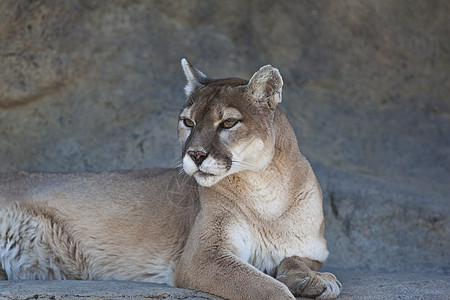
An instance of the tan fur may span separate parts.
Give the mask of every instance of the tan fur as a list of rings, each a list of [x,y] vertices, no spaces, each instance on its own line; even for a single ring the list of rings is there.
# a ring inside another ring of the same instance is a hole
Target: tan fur
[[[58,279],[125,280],[148,281],[201,290],[229,299],[294,299],[293,295],[330,299],[339,296],[340,284],[332,274],[317,272],[328,254],[323,234],[324,226],[321,189],[311,167],[299,150],[293,130],[284,114],[277,106],[281,99],[282,80],[278,70],[270,66],[262,67],[248,82],[241,79],[212,80],[183,60],[182,65],[188,81],[185,90],[189,98],[180,114],[179,137],[182,147],[183,170],[151,170],[89,174],[30,174],[26,173],[0,175],[0,279]]]

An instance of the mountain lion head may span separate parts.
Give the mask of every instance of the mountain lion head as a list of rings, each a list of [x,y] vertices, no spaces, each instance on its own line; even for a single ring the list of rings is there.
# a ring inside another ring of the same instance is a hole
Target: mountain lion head
[[[187,80],[185,91],[188,98],[179,117],[178,134],[182,147],[183,170],[194,177],[200,186],[212,186],[228,175],[247,170],[258,171],[266,168],[274,156],[275,146],[275,136],[273,121],[276,107],[281,100],[281,93],[283,82],[278,70],[269,65],[263,67],[253,75],[249,81],[236,78],[221,79],[215,80],[209,78],[183,59],[182,64]]]

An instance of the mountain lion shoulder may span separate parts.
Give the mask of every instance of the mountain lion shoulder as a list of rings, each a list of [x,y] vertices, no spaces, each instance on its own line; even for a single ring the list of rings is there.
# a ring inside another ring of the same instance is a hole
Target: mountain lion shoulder
[[[185,90],[188,98],[179,116],[178,135],[182,148],[182,170],[153,169],[137,171],[67,174],[25,173],[0,175],[0,279],[49,279],[128,280],[153,282],[199,290],[230,299],[293,299],[297,296],[331,300],[339,295],[342,286],[333,274],[318,272],[328,253],[324,236],[324,221],[321,189],[308,161],[300,152],[294,132],[287,118],[279,107],[283,82],[278,70],[268,65],[257,71],[249,81],[235,78],[213,80],[182,59],[182,66],[187,79]]]

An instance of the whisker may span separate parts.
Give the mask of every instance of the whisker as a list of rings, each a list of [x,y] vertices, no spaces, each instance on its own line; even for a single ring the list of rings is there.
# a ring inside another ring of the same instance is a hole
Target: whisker
[[[253,167],[257,167],[257,165],[242,161],[234,160],[232,160],[232,162],[237,164]]]

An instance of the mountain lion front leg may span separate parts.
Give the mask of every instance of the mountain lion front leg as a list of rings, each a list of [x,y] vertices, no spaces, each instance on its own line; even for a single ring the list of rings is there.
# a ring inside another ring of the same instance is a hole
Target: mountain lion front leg
[[[235,222],[233,218],[225,213],[210,216],[210,215],[200,212],[192,229],[180,259],[175,270],[174,283],[176,287],[186,288],[204,291],[231,300],[274,300],[296,300],[287,286],[270,276],[265,274],[237,256],[233,248],[228,232],[229,225]]]
[[[318,271],[322,264],[322,263],[305,258],[301,258],[297,256],[293,256],[284,259],[280,264],[277,271],[276,278],[287,286],[292,293],[297,296],[320,299],[333,299],[339,296],[341,289],[341,284],[332,273],[318,272]]]
[[[273,278],[261,272],[249,264],[240,260],[231,254],[219,253],[215,253],[207,251],[194,254],[191,261],[180,262],[175,278],[175,286],[180,287],[204,291],[231,300],[295,300],[294,296],[285,285]]]

